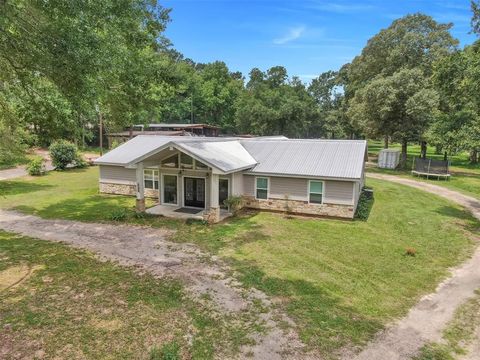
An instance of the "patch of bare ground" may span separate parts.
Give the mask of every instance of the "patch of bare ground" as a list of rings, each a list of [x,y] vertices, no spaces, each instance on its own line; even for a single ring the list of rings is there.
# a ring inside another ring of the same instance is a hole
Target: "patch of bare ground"
[[[16,212],[1,210],[0,215],[0,229],[40,239],[64,243],[80,248],[92,251],[99,255],[101,259],[115,261],[122,265],[133,266],[140,272],[147,272],[159,277],[179,278],[185,284],[189,294],[206,306],[210,306],[212,311],[228,315],[236,321],[244,321],[250,333],[251,343],[241,346],[239,358],[249,357],[253,359],[313,358],[318,359],[316,355],[307,355],[295,329],[293,321],[275,307],[264,293],[254,290],[246,290],[232,275],[232,271],[219,257],[212,257],[191,244],[176,243],[166,240],[171,233],[167,230],[144,227],[95,223],[85,223],[63,220],[47,220],[31,215],[27,215]],[[114,326],[107,319],[93,326]],[[82,294],[75,294],[82,301]],[[85,302],[85,306],[89,307],[89,302]]]

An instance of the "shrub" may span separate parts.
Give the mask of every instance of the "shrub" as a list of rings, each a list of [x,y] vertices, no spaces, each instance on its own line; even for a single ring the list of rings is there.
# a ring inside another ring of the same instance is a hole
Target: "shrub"
[[[405,255],[410,256],[415,256],[417,252],[417,250],[415,248],[409,247],[405,249]]]
[[[90,165],[89,164],[83,157],[82,155],[77,153],[77,156],[74,161],[74,166],[77,168],[85,168]]]
[[[32,159],[29,163],[27,167],[27,170],[30,176],[39,176],[44,175],[46,170],[45,167],[44,160],[41,158],[35,158],[37,159]]]
[[[224,200],[224,205],[234,214],[235,214],[241,209],[242,205],[242,201],[243,201],[241,196],[229,196],[228,198]]]
[[[110,213],[109,218],[112,221],[116,221],[121,222],[119,221],[124,221],[128,218],[129,214],[129,212],[127,209],[123,208],[119,208]]]
[[[51,144],[49,148],[51,158],[53,164],[56,169],[63,170],[70,164],[74,163],[78,158],[78,150],[75,144],[69,142],[64,140],[60,140]]]
[[[371,209],[373,206],[374,199],[373,198],[373,192],[369,191],[365,191],[365,189],[363,189],[361,194],[360,195],[355,215],[355,218],[365,221],[367,220],[370,214]]]

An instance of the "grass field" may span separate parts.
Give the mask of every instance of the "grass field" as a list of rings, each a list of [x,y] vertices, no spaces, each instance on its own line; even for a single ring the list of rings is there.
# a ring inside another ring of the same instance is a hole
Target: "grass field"
[[[421,295],[433,291],[438,283],[447,273],[447,269],[465,259],[473,250],[473,242],[470,237],[472,231],[478,230],[478,223],[461,208],[433,195],[403,186],[381,181],[367,180],[375,192],[375,202],[368,221],[352,221],[285,218],[281,215],[250,212],[221,224],[210,226],[198,224],[188,225],[181,221],[148,217],[142,220],[129,215],[126,221],[154,226],[166,226],[177,230],[173,240],[192,242],[211,252],[222,256],[230,262],[245,286],[253,286],[262,290],[274,298],[276,304],[286,310],[297,322],[302,339],[313,348],[325,355],[334,353],[343,347],[361,346],[389,321],[405,314]],[[0,208],[15,208],[47,218],[63,218],[87,221],[109,221],[111,213],[123,208],[133,209],[135,199],[119,196],[98,195],[97,190],[98,168],[60,172],[54,172],[44,177],[5,182],[0,182],[0,190],[6,194],[0,201]],[[407,246],[416,249],[416,256],[406,256]]]
[[[109,263],[100,262],[87,252],[75,250],[66,246],[0,232],[0,358],[5,359],[33,358],[90,359],[172,359],[189,358],[206,359],[213,358],[215,351],[228,357],[244,339],[243,331],[234,323],[229,323],[217,316],[211,316],[208,311],[185,296],[181,283],[171,280],[159,280],[147,275],[139,275],[128,269]]]
[[[480,199],[480,164],[474,165],[469,163],[468,153],[461,153],[449,158],[452,164],[450,168],[452,175],[449,181],[433,179],[427,179],[423,177],[415,177],[417,180],[431,183],[464,193],[465,194]],[[420,146],[416,145],[409,145],[408,150],[408,159],[407,168],[403,170],[395,170],[381,169],[374,167],[367,168],[369,172],[387,173],[395,175],[411,177],[412,176],[410,171],[412,167],[413,158],[419,156],[420,150]],[[383,143],[378,141],[368,141],[369,156],[376,157],[378,153],[383,147]],[[429,147],[427,153],[427,158],[439,159],[443,159],[443,155],[435,154],[433,148]],[[400,144],[392,144],[390,148],[400,148]]]

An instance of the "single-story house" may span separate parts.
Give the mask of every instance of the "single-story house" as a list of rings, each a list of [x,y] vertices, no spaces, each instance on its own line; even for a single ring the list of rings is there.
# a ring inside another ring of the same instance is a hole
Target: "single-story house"
[[[157,209],[169,209],[173,211],[195,213],[210,222],[218,222],[227,211],[224,207],[224,201],[232,196],[241,197],[243,207],[308,215],[353,218],[364,181],[364,167],[367,151],[366,141],[355,140],[290,139],[282,137],[233,138],[178,137],[139,135],[102,156],[95,161],[100,170],[99,186],[102,193],[136,195],[138,211],[145,211],[145,196],[158,199]]]

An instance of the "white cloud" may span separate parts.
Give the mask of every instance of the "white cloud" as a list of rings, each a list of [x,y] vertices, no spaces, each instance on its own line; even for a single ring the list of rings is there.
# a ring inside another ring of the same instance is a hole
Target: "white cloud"
[[[288,31],[283,37],[277,38],[273,40],[273,43],[279,45],[285,44],[289,42],[293,41],[301,37],[304,33],[306,29],[304,25],[292,28],[291,27]]]

